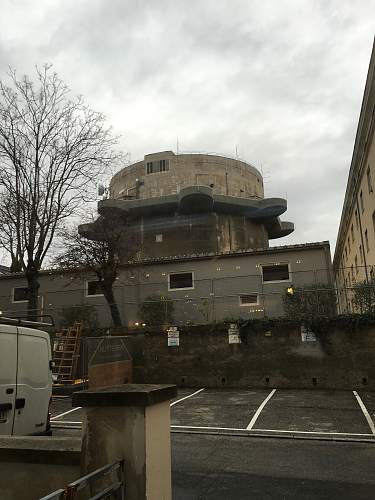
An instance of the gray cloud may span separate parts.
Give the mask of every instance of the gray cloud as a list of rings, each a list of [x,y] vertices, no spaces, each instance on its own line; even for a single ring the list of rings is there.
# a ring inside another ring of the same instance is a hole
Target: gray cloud
[[[299,0],[278,1],[220,0],[120,0],[10,1],[3,1],[0,22],[0,71],[3,77],[8,65],[15,66],[20,73],[31,72],[34,65],[49,61],[74,92],[84,95],[90,106],[105,113],[116,132],[122,135],[121,147],[135,160],[152,151],[176,148],[177,137],[181,150],[214,151],[223,154],[234,154],[237,146],[240,156],[263,169],[267,196],[288,196],[289,209],[284,217],[297,223],[295,234],[273,244],[283,244],[328,239],[334,244],[337,232],[374,31],[375,0],[362,0],[360,6],[348,0],[332,2]]]

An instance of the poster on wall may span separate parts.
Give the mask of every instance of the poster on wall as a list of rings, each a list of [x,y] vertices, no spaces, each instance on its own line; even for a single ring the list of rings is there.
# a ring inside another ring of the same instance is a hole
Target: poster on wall
[[[179,346],[179,331],[177,327],[169,327],[167,331],[168,337],[168,346],[171,347]]]
[[[236,324],[230,324],[229,328],[228,329],[228,340],[229,344],[237,344],[241,343],[241,340],[238,325]]]
[[[303,324],[301,326],[301,338],[302,342],[316,342],[317,340],[316,334],[307,326]]]

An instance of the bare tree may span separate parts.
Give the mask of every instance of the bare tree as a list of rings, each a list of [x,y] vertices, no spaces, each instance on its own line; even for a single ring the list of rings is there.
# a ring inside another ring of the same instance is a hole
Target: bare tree
[[[10,86],[0,81],[0,192],[2,196],[0,203],[0,229],[15,266],[24,271],[28,284],[28,319],[36,318],[38,306],[39,272],[59,227],[72,215],[76,215],[77,211],[88,198],[89,192],[98,177],[112,164],[121,158],[113,149],[117,141],[110,129],[105,127],[103,115],[88,108],[81,97],[70,99],[70,90],[52,69],[48,65],[36,70],[36,85],[26,76],[19,79],[14,70],[10,71]]]
[[[121,244],[121,229],[124,225],[114,217],[110,219],[99,218],[94,223],[96,234],[101,240],[94,240],[88,239],[78,233],[77,228],[66,230],[63,237],[64,251],[53,260],[54,264],[59,267],[72,272],[72,275],[80,279],[87,277],[88,273],[93,273],[97,277],[99,286],[108,304],[114,326],[121,326],[122,322],[120,312],[114,294],[113,286],[118,275],[118,270],[120,263],[120,255],[123,262],[125,250],[128,254],[128,259],[130,259],[131,249],[128,243],[126,250]]]

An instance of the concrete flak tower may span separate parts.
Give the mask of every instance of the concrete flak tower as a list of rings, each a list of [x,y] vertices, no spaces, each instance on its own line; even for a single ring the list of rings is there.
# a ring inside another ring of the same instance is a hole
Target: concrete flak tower
[[[286,236],[294,230],[294,224],[290,222],[281,222],[279,216],[287,210],[287,200],[280,198],[264,198],[263,180],[259,171],[249,163],[217,155],[203,154],[174,154],[172,150],[146,155],[143,160],[123,168],[111,180],[108,198],[98,202],[99,222],[116,219],[124,249],[135,241],[141,258],[160,258],[206,254],[221,254],[231,252],[264,249],[269,248],[269,240]],[[103,224],[94,223],[79,226],[79,232],[90,239],[103,239],[99,228]]]

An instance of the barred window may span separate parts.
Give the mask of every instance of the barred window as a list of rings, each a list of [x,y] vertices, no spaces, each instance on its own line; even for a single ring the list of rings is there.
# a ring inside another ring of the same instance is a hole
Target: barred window
[[[266,265],[262,266],[263,282],[284,281],[288,281],[290,279],[289,270],[289,264],[276,264],[274,265]]]

